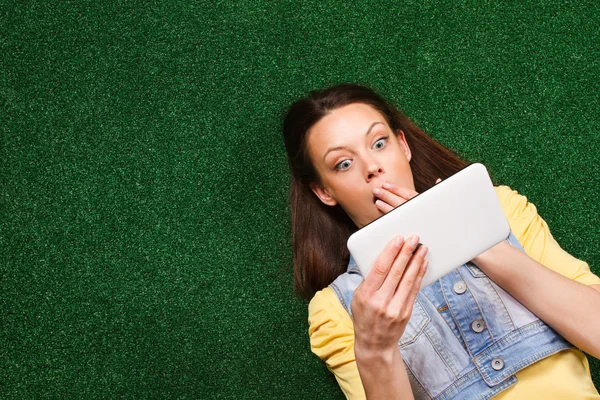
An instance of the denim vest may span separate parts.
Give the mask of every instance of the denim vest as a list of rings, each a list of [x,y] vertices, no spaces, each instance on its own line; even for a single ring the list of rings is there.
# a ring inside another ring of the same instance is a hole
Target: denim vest
[[[517,383],[516,372],[546,357],[573,346],[485,275],[476,265],[468,262],[435,282],[420,290],[414,304],[412,314],[398,345],[405,364],[415,399],[488,399]],[[352,256],[346,273],[342,274],[330,285],[346,310],[352,315],[350,306],[355,290],[363,279]],[[507,239],[511,245],[525,251],[511,232]]]

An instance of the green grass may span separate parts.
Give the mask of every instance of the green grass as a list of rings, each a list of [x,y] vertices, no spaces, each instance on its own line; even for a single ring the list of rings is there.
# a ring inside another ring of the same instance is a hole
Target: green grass
[[[307,332],[307,303],[292,295],[289,211],[287,204],[288,170],[279,126],[287,106],[310,90],[341,82],[365,83],[389,98],[435,138],[472,161],[484,162],[498,182],[513,187],[534,202],[561,246],[600,273],[599,225],[600,83],[600,9],[594,1],[571,5],[558,1],[535,3],[473,1],[331,2],[156,2],[2,2],[0,9],[0,285],[0,398],[72,397],[77,398],[343,398],[332,376],[310,351]],[[590,358],[595,385],[600,386],[600,361]]]

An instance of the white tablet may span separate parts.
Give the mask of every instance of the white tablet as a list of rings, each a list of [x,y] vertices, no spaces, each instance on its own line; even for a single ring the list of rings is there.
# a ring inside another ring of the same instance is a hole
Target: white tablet
[[[468,166],[365,226],[349,237],[347,244],[348,248],[364,278],[366,278],[377,258],[394,236],[401,235],[406,239],[412,235],[418,235],[421,243],[429,248],[426,258],[429,260],[428,270],[422,281],[421,287],[427,286],[508,237],[511,230],[485,166],[476,163]]]

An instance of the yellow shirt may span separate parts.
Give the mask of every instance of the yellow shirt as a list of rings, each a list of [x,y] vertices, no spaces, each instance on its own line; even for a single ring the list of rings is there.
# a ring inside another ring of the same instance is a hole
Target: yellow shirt
[[[350,399],[364,399],[365,395],[360,378],[354,356],[354,334],[352,320],[331,288],[325,288],[315,294],[309,305],[309,332],[312,351],[326,362],[328,369],[333,372],[344,394]],[[592,383],[588,361],[583,353],[576,349],[568,349],[541,360],[517,373],[518,383],[494,397],[499,400],[526,399],[600,399],[598,392]],[[563,250],[553,238],[545,221],[538,215],[536,207],[523,196],[505,186],[499,186],[495,189],[512,231],[528,255],[545,266],[565,276],[587,285],[600,284],[600,278],[590,271],[588,264],[575,258]]]

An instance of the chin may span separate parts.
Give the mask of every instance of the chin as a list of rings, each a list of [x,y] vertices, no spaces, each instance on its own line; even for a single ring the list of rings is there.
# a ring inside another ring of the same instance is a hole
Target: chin
[[[385,213],[380,210],[377,208],[376,207],[376,212],[370,215],[366,216],[364,221],[363,221],[362,225],[359,226],[359,229],[367,225],[380,217],[385,214]]]

